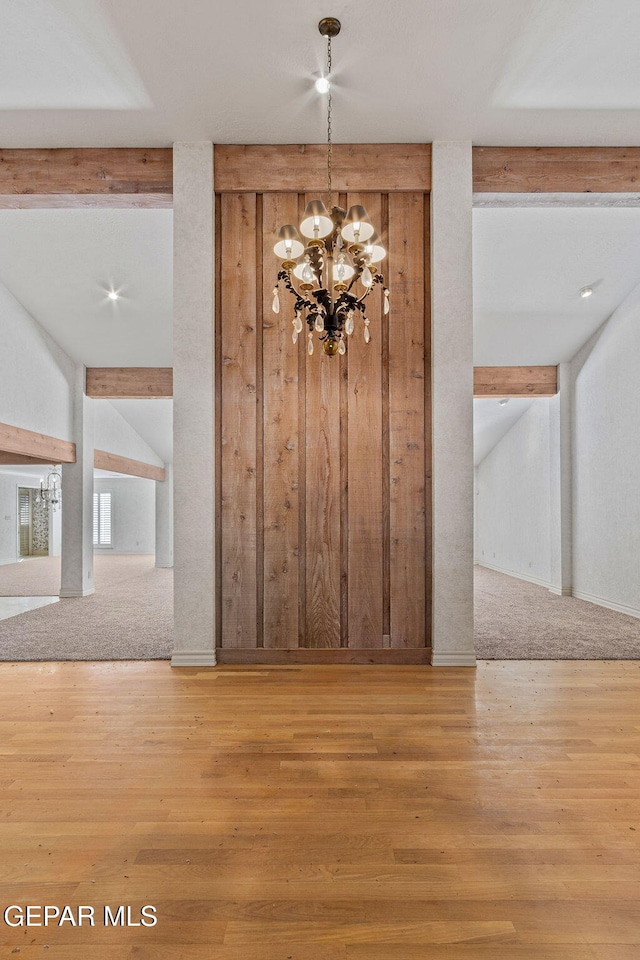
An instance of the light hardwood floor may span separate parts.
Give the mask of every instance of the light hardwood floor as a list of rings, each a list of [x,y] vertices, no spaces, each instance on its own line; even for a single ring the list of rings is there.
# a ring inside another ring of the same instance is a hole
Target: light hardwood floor
[[[0,957],[19,949],[20,960],[465,960],[638,960],[640,949],[640,662],[495,662],[470,670],[403,667],[225,667],[214,670],[171,670],[166,663],[0,664],[0,885],[2,908],[8,904],[101,905],[156,905],[159,919],[156,928],[8,928],[0,922]]]

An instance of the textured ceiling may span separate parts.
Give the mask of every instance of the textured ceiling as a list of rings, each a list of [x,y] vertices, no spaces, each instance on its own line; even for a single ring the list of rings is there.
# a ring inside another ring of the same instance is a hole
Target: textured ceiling
[[[473,214],[474,294],[474,360],[477,365],[515,365],[554,364],[569,360],[640,282],[640,210],[619,208],[562,209],[552,208],[476,209]],[[593,285],[594,295],[586,299],[580,298],[580,289],[588,285]]]
[[[366,0],[308,0],[303,4],[284,0],[243,0],[235,3],[141,0],[6,0],[0,6],[0,119],[3,147],[168,145],[175,140],[211,139],[217,142],[315,142],[324,139],[323,100],[312,91],[311,78],[323,69],[324,43],[317,32],[317,21],[328,13],[342,19],[343,31],[334,44],[335,137],[339,142],[426,142],[436,139],[468,139],[487,144],[640,144],[640,127],[633,118],[640,105],[640,59],[637,55],[640,7],[636,0]]]
[[[90,366],[172,366],[172,210],[56,210],[0,210],[0,280],[72,359]],[[112,288],[121,292],[121,301],[110,301],[105,292]]]
[[[165,463],[171,463],[173,459],[173,399],[157,399],[155,400],[111,400],[112,405],[151,447]]]
[[[474,464],[479,464],[532,404],[535,401],[527,398],[511,398],[507,404],[501,406],[496,398],[476,398],[473,405],[474,421]]]

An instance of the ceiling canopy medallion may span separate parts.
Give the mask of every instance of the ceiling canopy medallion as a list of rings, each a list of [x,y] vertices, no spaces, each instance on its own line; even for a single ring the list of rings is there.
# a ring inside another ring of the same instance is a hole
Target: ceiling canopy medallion
[[[306,323],[308,330],[307,353],[312,356],[314,349],[314,333],[318,336],[325,354],[332,356],[346,353],[346,341],[354,332],[357,318],[362,317],[364,341],[369,344],[371,337],[370,322],[366,315],[366,300],[376,285],[383,285],[384,314],[389,313],[389,292],[378,266],[386,255],[386,251],[364,207],[356,204],[347,210],[332,205],[332,100],[331,81],[332,59],[331,43],[341,30],[340,20],[328,16],[319,22],[319,32],[327,41],[327,70],[322,89],[327,93],[327,184],[328,206],[320,199],[309,201],[298,229],[290,223],[280,229],[274,251],[283,264],[273,291],[273,312],[280,313],[280,288],[287,290],[295,299],[292,340],[295,345]]]

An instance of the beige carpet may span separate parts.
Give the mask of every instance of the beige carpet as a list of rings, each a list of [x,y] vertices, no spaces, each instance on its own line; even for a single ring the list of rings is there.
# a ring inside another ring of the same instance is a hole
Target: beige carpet
[[[543,587],[479,566],[475,566],[475,619],[476,653],[479,659],[607,659],[640,659],[640,620],[572,597],[558,597]]]
[[[60,557],[31,557],[16,563],[0,565],[0,596],[49,596],[58,595],[60,588]]]
[[[141,660],[170,658],[173,624],[172,570],[156,569],[152,555],[100,555],[95,557],[96,594],[80,599],[68,599],[0,622],[0,660],[42,661],[53,660]],[[60,573],[60,558],[38,558],[0,567],[0,596],[26,596],[53,595],[59,593]]]

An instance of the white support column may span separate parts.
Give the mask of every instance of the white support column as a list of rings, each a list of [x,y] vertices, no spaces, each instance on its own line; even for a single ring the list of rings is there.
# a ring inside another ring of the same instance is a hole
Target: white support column
[[[212,666],[216,664],[215,641],[214,481],[214,210],[213,143],[203,141],[174,143],[174,452],[173,475],[174,497],[174,568],[175,624],[173,666]]]
[[[94,465],[94,402],[85,395],[85,368],[81,365],[77,370],[74,397],[74,437],[76,445],[76,464],[62,464],[62,519],[61,542],[61,598],[83,597],[94,593],[93,562],[93,509]]]
[[[473,627],[473,355],[472,244],[472,151],[470,141],[457,142],[434,142],[432,147],[431,239],[432,329],[433,503],[433,611],[432,662],[434,666],[475,666]]]
[[[174,564],[173,521],[173,469],[172,464],[165,464],[165,481],[155,481],[155,566],[162,568],[172,568]]]
[[[570,363],[561,363],[558,368],[558,393],[549,400],[550,434],[550,518],[551,538],[550,577],[552,593],[564,596],[572,596],[572,447],[571,414],[573,384]]]

